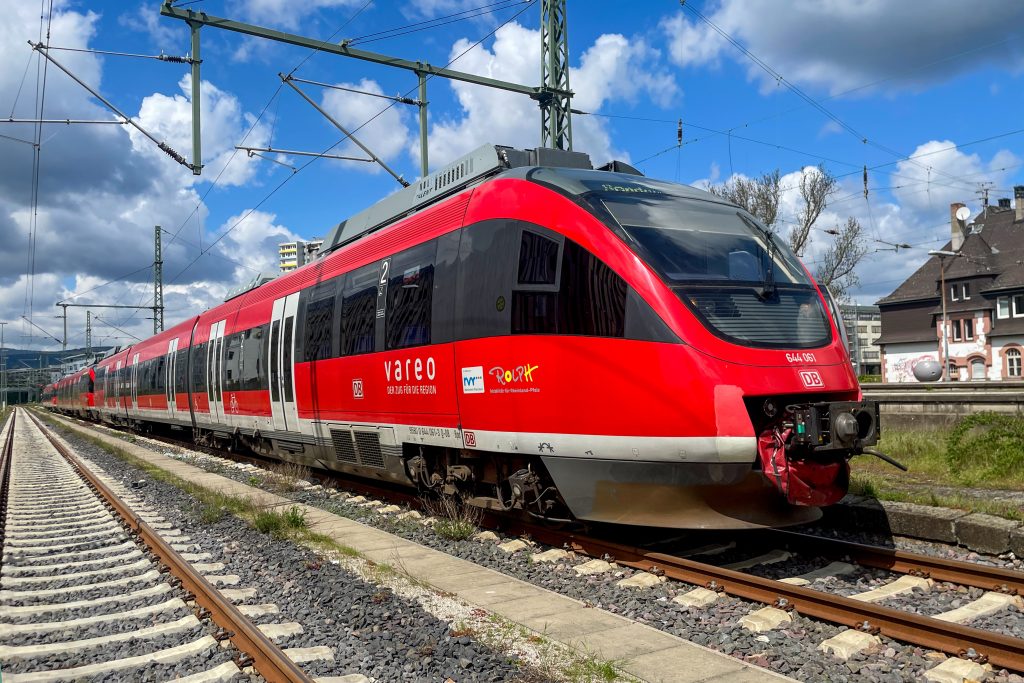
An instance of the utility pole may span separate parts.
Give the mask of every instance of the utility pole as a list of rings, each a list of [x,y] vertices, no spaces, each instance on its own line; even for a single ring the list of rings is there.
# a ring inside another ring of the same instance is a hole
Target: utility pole
[[[66,353],[67,347],[67,341],[68,337],[67,330],[67,310],[68,304],[58,303],[57,306],[61,306],[63,310],[63,337],[61,342],[62,344],[62,351]],[[63,362],[63,355],[62,360]]]
[[[0,409],[6,409],[7,404],[6,375],[7,366],[6,361],[6,355],[4,343],[4,327],[8,322],[0,322]]]
[[[87,357],[92,351],[92,334],[91,311],[86,311],[86,324],[85,337],[86,351]]]
[[[541,97],[539,101],[541,110],[541,146],[572,151],[571,110],[571,93],[569,85],[569,64],[567,40],[566,0],[541,0]]]
[[[154,315],[154,335],[164,330],[164,307],[162,283],[162,272],[161,229],[160,225],[155,225],[155,234],[154,281],[154,303],[153,307]]]

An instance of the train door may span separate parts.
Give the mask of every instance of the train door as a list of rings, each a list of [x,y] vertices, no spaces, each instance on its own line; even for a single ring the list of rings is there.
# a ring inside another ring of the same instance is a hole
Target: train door
[[[175,370],[177,359],[178,338],[174,338],[168,342],[167,361],[165,365],[165,392],[167,401],[168,415],[173,420],[176,416],[177,411],[176,404]]]
[[[207,390],[210,407],[210,419],[216,424],[224,424],[223,392],[222,381],[223,369],[222,365],[225,319],[211,325],[210,331],[207,364]]]
[[[275,431],[299,431],[297,411],[294,392],[294,357],[295,317],[297,309],[299,294],[295,293],[274,301],[271,321],[270,344],[270,369],[271,407],[273,427]]]
[[[130,395],[131,403],[129,412],[138,410],[138,393],[137,389],[138,385],[138,369],[139,355],[141,355],[137,353],[133,355],[130,377],[131,382],[130,391]]]
[[[116,361],[113,371],[111,384],[112,390],[113,402],[111,406],[111,417],[115,420],[120,416],[120,412],[123,406],[121,395],[122,385],[122,375],[121,371],[122,365],[121,361]]]

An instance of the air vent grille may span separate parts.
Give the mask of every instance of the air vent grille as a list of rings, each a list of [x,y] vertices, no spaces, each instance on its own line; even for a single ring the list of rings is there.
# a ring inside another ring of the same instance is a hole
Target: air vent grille
[[[380,435],[375,431],[354,431],[354,434],[359,456],[360,464],[366,466],[384,469],[384,462],[380,444]]]
[[[330,432],[332,442],[336,456],[339,461],[347,462],[353,464],[357,463],[355,446],[350,430],[341,430],[331,429]]]

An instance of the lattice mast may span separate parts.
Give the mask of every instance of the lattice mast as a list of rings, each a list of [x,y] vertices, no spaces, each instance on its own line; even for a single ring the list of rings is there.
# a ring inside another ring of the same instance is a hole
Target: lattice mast
[[[153,268],[154,278],[154,296],[153,307],[154,335],[164,330],[164,306],[162,280],[162,270],[161,227],[156,224],[154,239],[155,251]]]
[[[540,100],[541,116],[541,146],[572,151],[571,108],[571,93],[569,83],[569,57],[567,39],[566,0],[541,0],[541,96]]]

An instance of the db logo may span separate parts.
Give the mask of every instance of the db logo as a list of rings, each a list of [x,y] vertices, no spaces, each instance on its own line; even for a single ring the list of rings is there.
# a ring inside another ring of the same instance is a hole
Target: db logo
[[[824,388],[824,383],[818,371],[800,371],[800,377],[802,382],[806,388]]]
[[[476,445],[476,440],[475,433],[471,431],[464,431],[463,433],[464,443],[467,448],[475,448],[477,444]]]
[[[352,391],[354,399],[361,399],[364,397],[363,388],[363,381],[360,379],[354,379],[352,382]]]

